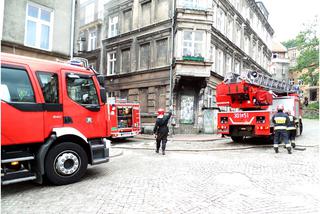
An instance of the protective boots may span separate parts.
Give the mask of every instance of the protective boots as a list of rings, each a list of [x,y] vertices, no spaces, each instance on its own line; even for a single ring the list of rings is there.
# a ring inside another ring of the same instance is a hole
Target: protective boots
[[[163,155],[165,155],[165,151],[163,149],[162,154]]]
[[[296,146],[295,142],[293,140],[291,143],[292,148],[294,149]]]
[[[275,153],[279,153],[279,151],[278,147],[274,147]]]
[[[292,154],[292,150],[291,147],[288,147],[287,150],[288,150],[288,154]]]
[[[159,149],[156,149],[155,152],[158,153],[159,153]]]

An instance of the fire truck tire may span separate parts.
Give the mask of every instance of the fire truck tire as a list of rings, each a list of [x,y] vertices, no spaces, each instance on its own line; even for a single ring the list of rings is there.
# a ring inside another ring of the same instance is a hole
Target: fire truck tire
[[[71,142],[65,142],[58,144],[49,150],[45,160],[45,174],[48,180],[52,183],[56,185],[63,185],[73,183],[78,181],[82,178],[85,173],[87,168],[88,162],[87,154],[81,146]]]
[[[234,142],[238,143],[242,143],[244,139],[244,137],[242,136],[231,136],[231,138]]]

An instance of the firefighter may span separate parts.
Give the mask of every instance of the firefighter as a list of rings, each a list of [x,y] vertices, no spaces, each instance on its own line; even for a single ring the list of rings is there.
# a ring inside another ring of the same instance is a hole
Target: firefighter
[[[169,129],[167,125],[170,118],[172,114],[172,110],[173,108],[171,105],[169,111],[168,115],[164,115],[164,109],[158,109],[158,114],[153,131],[156,138],[156,153],[159,153],[160,145],[162,142],[162,154],[165,155],[165,152],[167,140]]]
[[[292,148],[295,148],[295,144],[296,128],[296,117],[292,115],[291,116],[291,111],[289,110],[286,112],[289,118],[289,123],[287,129],[289,141],[290,141]]]
[[[274,124],[274,149],[277,154],[279,151],[279,144],[281,139],[285,142],[285,146],[287,149],[289,154],[291,154],[292,153],[291,146],[288,141],[288,138],[287,127],[289,123],[289,119],[288,115],[283,112],[284,111],[284,107],[282,104],[277,106],[277,113],[272,117],[272,121]]]

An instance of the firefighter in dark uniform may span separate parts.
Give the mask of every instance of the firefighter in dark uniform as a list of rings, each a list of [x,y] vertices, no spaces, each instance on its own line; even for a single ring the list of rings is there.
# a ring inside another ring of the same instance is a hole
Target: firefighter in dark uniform
[[[169,130],[168,125],[167,127],[170,118],[172,114],[172,107],[171,105],[169,111],[168,115],[164,115],[164,109],[158,109],[158,113],[157,120],[156,120],[153,132],[156,137],[156,153],[159,153],[160,145],[162,142],[162,154],[165,155],[166,144],[167,142],[167,138]]]
[[[289,123],[287,129],[289,141],[290,141],[292,148],[295,148],[295,144],[296,128],[296,121],[297,121],[295,116],[291,115],[291,111],[289,109],[286,113],[288,114],[289,119]]]
[[[287,127],[289,123],[289,119],[288,115],[283,112],[284,111],[284,107],[283,105],[279,105],[278,107],[277,105],[277,113],[272,117],[272,121],[274,124],[274,149],[277,154],[279,151],[279,144],[281,139],[285,142],[285,146],[287,149],[289,154],[291,154],[292,153],[291,146],[288,141]]]

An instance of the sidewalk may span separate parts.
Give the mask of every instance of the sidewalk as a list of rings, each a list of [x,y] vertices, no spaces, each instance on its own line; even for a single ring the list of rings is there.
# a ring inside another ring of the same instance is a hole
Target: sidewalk
[[[213,141],[223,139],[228,139],[226,138],[222,138],[221,135],[213,134],[176,134],[172,136],[168,136],[168,140],[171,141],[175,141],[194,142],[198,142]],[[136,139],[151,140],[155,140],[155,137],[152,135],[145,134],[141,134],[134,137]]]

